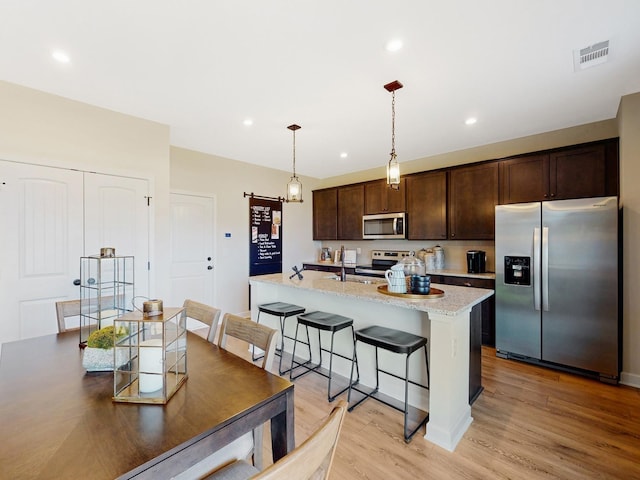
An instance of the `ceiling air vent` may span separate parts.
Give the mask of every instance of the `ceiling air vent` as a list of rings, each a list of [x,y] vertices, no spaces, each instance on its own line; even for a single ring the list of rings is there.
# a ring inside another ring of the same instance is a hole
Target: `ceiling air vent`
[[[609,39],[578,50],[574,50],[574,70],[578,71],[604,63],[608,60],[609,48]]]

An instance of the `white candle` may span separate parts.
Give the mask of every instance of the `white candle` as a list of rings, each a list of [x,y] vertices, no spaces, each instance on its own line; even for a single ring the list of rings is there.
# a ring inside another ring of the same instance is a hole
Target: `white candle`
[[[160,390],[163,386],[163,351],[161,339],[150,339],[140,343],[139,371],[144,373],[139,373],[139,389],[141,393],[148,393]]]

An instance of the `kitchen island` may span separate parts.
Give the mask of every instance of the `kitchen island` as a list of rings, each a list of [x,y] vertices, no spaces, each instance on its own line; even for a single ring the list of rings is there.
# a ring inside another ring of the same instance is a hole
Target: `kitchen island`
[[[430,389],[426,395],[420,388],[410,389],[410,403],[419,408],[429,411],[426,439],[452,452],[472,421],[469,400],[469,354],[470,322],[473,307],[494,294],[492,290],[446,285],[432,285],[445,293],[441,299],[415,300],[402,297],[385,295],[379,292],[380,279],[349,275],[347,282],[336,281],[335,276],[326,272],[304,271],[304,279],[290,278],[288,274],[278,274],[250,277],[252,318],[257,319],[258,305],[278,301],[304,306],[308,311],[321,310],[353,318],[356,329],[377,325],[403,330],[429,338]],[[359,347],[358,356],[361,367],[360,383],[369,386],[375,385],[374,354]],[[397,399],[403,399],[403,382],[384,375],[380,379],[380,392]],[[405,371],[403,357],[380,351],[380,362],[401,374]],[[353,342],[345,335],[336,336],[336,350],[351,354]],[[350,374],[350,361],[335,361],[334,372],[348,378]],[[411,359],[411,373],[424,371],[423,359],[414,354]],[[278,319],[266,315],[261,317],[261,321],[279,330]],[[286,335],[294,337],[295,321],[288,321]],[[426,382],[426,374],[422,373],[422,378],[413,378],[414,381]],[[291,351],[291,344],[286,341],[284,350]]]

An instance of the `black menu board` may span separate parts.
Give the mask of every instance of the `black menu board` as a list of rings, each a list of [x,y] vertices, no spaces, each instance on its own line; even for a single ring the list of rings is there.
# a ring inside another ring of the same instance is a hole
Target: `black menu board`
[[[250,276],[282,272],[282,201],[263,199],[251,196],[249,200],[250,212]]]

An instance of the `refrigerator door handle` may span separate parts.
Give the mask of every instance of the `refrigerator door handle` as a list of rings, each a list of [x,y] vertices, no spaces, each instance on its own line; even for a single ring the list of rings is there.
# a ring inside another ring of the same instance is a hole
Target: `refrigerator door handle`
[[[543,311],[549,311],[549,273],[548,269],[549,263],[549,227],[543,227],[542,240],[542,295]]]
[[[534,296],[534,307],[538,312],[541,308],[541,295],[540,286],[538,285],[540,277],[539,266],[540,239],[540,228],[536,227],[535,226],[533,234],[533,244],[532,267],[533,270],[532,281]]]

